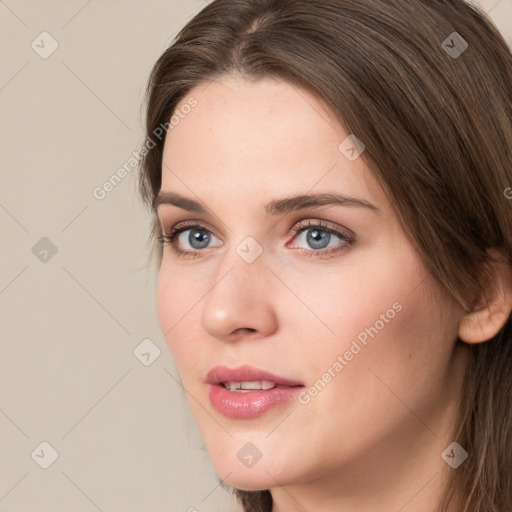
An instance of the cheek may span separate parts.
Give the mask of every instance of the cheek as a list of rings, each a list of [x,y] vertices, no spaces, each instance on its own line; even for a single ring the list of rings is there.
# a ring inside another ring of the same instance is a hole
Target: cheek
[[[286,301],[287,307],[283,311],[289,328],[295,331],[294,339],[307,353],[308,361],[328,362],[327,358],[349,349],[353,340],[357,339],[363,347],[373,339],[393,336],[402,330],[406,331],[411,325],[413,333],[416,323],[424,324],[423,318],[428,315],[427,298],[417,295],[423,288],[420,284],[427,273],[410,248],[404,245],[399,251],[381,247],[371,251],[354,253],[343,260],[343,264],[320,271],[312,265],[298,269],[290,266],[282,272],[283,279],[294,292],[293,296],[283,294],[276,306]],[[297,301],[296,296],[302,300],[302,304]]]
[[[376,404],[396,400],[385,384],[400,394],[412,394],[422,386],[429,386],[429,377],[441,374],[449,356],[451,344],[447,342],[448,332],[433,295],[426,289],[431,283],[426,270],[411,249],[405,246],[401,252],[390,252],[390,257],[373,258],[372,265],[369,261],[347,266],[329,279],[313,280],[303,275],[304,282],[315,283],[315,287],[303,287],[297,294],[307,298],[307,304],[321,322],[311,315],[304,315],[293,324],[294,335],[298,341],[294,358],[304,361],[304,371],[311,385],[316,383],[319,390],[317,404],[330,402],[332,406],[347,401],[342,397],[358,396],[358,401],[348,400],[346,407],[358,409],[361,404]]]
[[[163,261],[159,272],[156,289],[156,305],[159,324],[167,345],[178,368],[183,381],[188,383],[191,377],[197,377],[197,368],[203,368],[201,358],[205,357],[206,351],[200,349],[205,336],[201,329],[200,313],[201,309],[201,299],[209,288],[205,284],[204,279],[195,279],[193,271],[185,270],[179,270]]]
[[[190,283],[187,283],[175,273],[167,269],[165,263],[162,263],[158,278],[156,290],[156,301],[157,313],[161,331],[172,354],[175,358],[180,359],[178,351],[185,344],[174,342],[179,339],[178,334],[188,320],[187,312],[194,306],[188,303],[187,297],[191,298],[190,287]]]
[[[318,390],[316,397],[311,397],[310,414],[329,411],[332,440],[341,429],[351,433],[354,443],[361,439],[371,442],[387,432],[391,432],[411,416],[404,402],[421,415],[428,416],[432,398],[437,395],[437,383],[443,382],[454,343],[450,338],[450,326],[428,288],[432,283],[428,278],[421,282],[427,273],[414,259],[403,258],[400,274],[390,268],[386,273],[369,273],[356,289],[351,281],[354,292],[350,297],[338,294],[338,299],[334,300],[335,291],[331,289],[334,304],[340,305],[338,311],[324,317],[337,333],[327,341],[319,341],[313,349],[306,344],[302,356],[310,367],[311,385]]]

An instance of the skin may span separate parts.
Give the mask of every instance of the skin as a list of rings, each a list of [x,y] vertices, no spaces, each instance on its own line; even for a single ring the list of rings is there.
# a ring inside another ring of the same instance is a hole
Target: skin
[[[455,341],[458,333],[472,343],[483,341],[477,323],[489,335],[489,321],[483,313],[474,320],[432,279],[406,237],[389,202],[361,156],[352,162],[337,148],[348,135],[318,100],[303,90],[269,78],[251,83],[239,77],[226,77],[193,89],[180,105],[193,96],[199,104],[167,134],[162,167],[162,192],[173,191],[204,203],[214,214],[191,213],[172,205],[160,205],[158,213],[164,233],[182,221],[198,221],[212,236],[206,250],[189,245],[188,230],[177,241],[179,248],[200,253],[199,258],[179,258],[165,245],[157,286],[158,320],[185,387],[190,408],[217,474],[228,484],[246,490],[271,489],[275,512],[393,511],[432,512],[451,469],[440,455],[453,440],[451,435],[469,345]],[[295,401],[280,405],[256,419],[229,419],[218,413],[209,402],[204,376],[214,365],[250,364],[311,386],[349,349],[357,335],[374,324],[397,302],[402,308],[307,405]],[[286,196],[336,191],[373,203],[380,212],[352,206],[327,206],[268,217],[262,208],[268,201]],[[291,228],[306,220],[327,222],[330,227],[350,230],[357,239],[352,246],[332,234],[328,249],[317,249],[305,238],[316,229],[310,226],[295,236]],[[264,252],[251,264],[237,255],[236,247],[249,235],[257,240]],[[237,453],[248,441],[257,446],[263,457],[249,469],[237,457]],[[341,249],[323,259],[306,255],[332,249]],[[503,318],[494,312],[493,324],[498,330]]]

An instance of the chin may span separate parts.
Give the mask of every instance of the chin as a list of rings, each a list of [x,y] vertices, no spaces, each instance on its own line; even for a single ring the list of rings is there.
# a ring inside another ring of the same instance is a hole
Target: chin
[[[267,458],[263,457],[251,466],[247,466],[238,459],[236,451],[231,457],[229,450],[220,450],[212,457],[210,454],[210,460],[218,476],[228,485],[242,490],[253,491],[266,490],[279,485],[289,484],[292,476],[289,467],[283,467],[271,463],[276,460],[271,457]]]
[[[226,473],[230,475],[223,479],[224,483],[235,488],[246,491],[256,491],[267,490],[276,486],[276,480],[282,483],[278,476],[274,481],[264,470],[258,474],[251,473],[250,469],[242,472],[233,471],[232,474]],[[223,478],[222,475],[226,474],[217,472],[219,478]]]

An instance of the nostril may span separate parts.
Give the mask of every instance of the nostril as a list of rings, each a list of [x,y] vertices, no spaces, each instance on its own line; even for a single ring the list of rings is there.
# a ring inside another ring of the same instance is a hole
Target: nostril
[[[237,333],[252,332],[256,332],[256,329],[250,328],[240,328],[235,331]]]

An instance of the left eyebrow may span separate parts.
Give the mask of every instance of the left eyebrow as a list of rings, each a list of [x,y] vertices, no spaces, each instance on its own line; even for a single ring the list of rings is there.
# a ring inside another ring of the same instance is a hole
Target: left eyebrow
[[[309,208],[318,208],[324,206],[339,206],[356,207],[368,209],[378,214],[381,211],[374,205],[364,200],[348,196],[338,193],[320,193],[318,194],[305,194],[273,200],[266,204],[264,209],[267,215],[274,216]],[[211,212],[201,202],[185,197],[173,192],[160,192],[157,197],[153,200],[152,206],[154,211],[158,210],[159,206],[164,205],[172,205],[178,207],[187,211],[202,214],[207,214]]]

